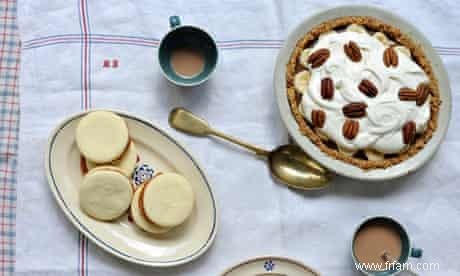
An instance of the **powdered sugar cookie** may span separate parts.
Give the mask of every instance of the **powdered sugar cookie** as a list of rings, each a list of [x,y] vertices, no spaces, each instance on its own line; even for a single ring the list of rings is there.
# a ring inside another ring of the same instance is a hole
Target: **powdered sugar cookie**
[[[93,218],[106,221],[115,219],[124,214],[130,205],[133,194],[133,187],[128,177],[121,172],[118,168],[106,166],[104,167],[99,167],[90,171],[84,178],[80,187],[79,195],[80,205],[83,211]]]
[[[124,120],[114,113],[106,111],[95,111],[88,114],[81,119],[76,129],[76,143],[82,155],[87,159],[95,163],[109,163],[119,158],[124,152],[129,142],[128,128]]]
[[[162,234],[167,232],[172,228],[166,227],[161,227],[157,225],[152,223],[144,217],[143,211],[140,207],[140,196],[145,185],[146,184],[139,186],[134,194],[131,205],[131,210],[130,208],[132,218],[134,222],[138,227],[147,232],[154,234]]]
[[[128,177],[132,174],[137,163],[138,153],[135,144],[131,141],[127,149],[123,154],[120,159],[111,162],[110,165],[117,167],[123,171]],[[93,162],[87,159],[86,160],[86,166],[88,170],[88,171],[100,165]]]
[[[147,219],[156,224],[163,227],[172,227],[182,224],[190,215],[194,205],[194,194],[190,184],[183,176],[175,173],[165,173],[155,177],[148,183],[146,183],[141,196],[141,206]]]

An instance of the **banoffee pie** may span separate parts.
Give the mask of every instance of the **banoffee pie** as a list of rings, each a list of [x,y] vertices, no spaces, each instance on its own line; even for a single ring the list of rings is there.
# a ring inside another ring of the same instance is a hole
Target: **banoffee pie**
[[[333,157],[364,169],[386,168],[404,161],[420,151],[429,140],[436,128],[440,103],[438,85],[430,64],[420,46],[397,28],[370,17],[343,17],[326,22],[313,28],[298,42],[287,66],[287,92],[292,112],[299,126],[300,131],[324,152]]]

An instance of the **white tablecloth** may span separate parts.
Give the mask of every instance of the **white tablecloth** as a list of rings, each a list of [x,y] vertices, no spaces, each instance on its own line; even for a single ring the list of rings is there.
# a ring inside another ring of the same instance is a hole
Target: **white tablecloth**
[[[415,245],[425,249],[424,262],[439,263],[440,271],[421,271],[421,275],[460,275],[460,189],[457,182],[460,177],[460,94],[460,3],[456,1],[402,1],[398,0],[350,1],[220,1],[216,0],[196,1],[116,1],[60,1],[42,0],[19,2],[19,19],[23,50],[20,80],[21,106],[16,252],[16,270],[19,275],[216,275],[235,263],[260,255],[277,255],[291,257],[306,263],[326,275],[359,275],[350,258],[350,238],[356,226],[367,216],[390,215],[401,221],[407,228]],[[346,3],[371,3],[395,12],[414,24],[437,46],[450,75],[453,93],[453,112],[449,132],[438,153],[428,165],[414,174],[396,181],[377,183],[363,183],[337,176],[329,189],[317,192],[296,192],[274,182],[264,163],[245,151],[215,140],[194,138],[172,130],[167,123],[168,112],[175,106],[184,106],[208,119],[217,128],[269,149],[287,142],[287,133],[279,117],[272,86],[273,70],[278,49],[290,30],[303,19],[321,9]],[[218,201],[220,217],[217,237],[209,252],[194,262],[175,268],[162,270],[143,267],[120,261],[89,242],[82,245],[80,236],[55,203],[46,181],[43,164],[44,152],[49,134],[58,122],[86,107],[102,107],[122,109],[151,120],[187,146],[203,167],[211,182]],[[211,80],[200,87],[185,89],[171,85],[161,75],[156,57],[158,40],[168,29],[168,15],[179,14],[183,23],[199,25],[215,35],[221,49],[218,67]]]

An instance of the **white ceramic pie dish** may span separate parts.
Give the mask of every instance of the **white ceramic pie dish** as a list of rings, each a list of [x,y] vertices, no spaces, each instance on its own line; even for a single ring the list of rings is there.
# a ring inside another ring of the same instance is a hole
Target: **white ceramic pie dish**
[[[448,76],[440,58],[428,40],[412,25],[400,17],[385,10],[369,6],[353,5],[349,6],[342,6],[322,11],[304,20],[291,32],[279,53],[276,64],[274,78],[274,87],[279,109],[282,119],[294,141],[307,153],[313,158],[332,171],[344,176],[362,180],[371,180],[375,181],[391,179],[406,175],[418,169],[430,159],[438,148],[446,133],[451,113],[451,91]],[[421,44],[427,57],[430,61],[434,72],[438,80],[442,103],[438,121],[438,126],[433,136],[423,149],[414,156],[398,164],[385,169],[379,169],[365,170],[334,158],[324,153],[305,136],[300,133],[298,125],[290,110],[286,90],[286,66],[298,40],[302,38],[311,28],[323,22],[345,16],[371,16],[394,26],[411,37],[415,41]]]
[[[126,215],[113,222],[102,222],[89,217],[79,208],[78,187],[83,177],[80,168],[80,155],[75,142],[75,129],[80,118],[88,112],[83,112],[72,116],[61,123],[51,134],[46,152],[45,163],[46,172],[50,188],[60,208],[77,229],[98,246],[110,253],[118,257],[131,262],[154,267],[163,267],[174,266],[186,263],[195,259],[204,253],[211,245],[215,237],[217,226],[217,209],[212,189],[200,167],[188,152],[176,141],[151,123],[147,121],[125,113],[113,111],[126,120],[131,138],[134,142],[139,152],[140,160],[151,165],[156,171],[169,172],[176,172],[185,176],[191,184],[195,194],[195,205],[191,217],[184,223],[161,237],[154,237],[142,231],[129,220]]]

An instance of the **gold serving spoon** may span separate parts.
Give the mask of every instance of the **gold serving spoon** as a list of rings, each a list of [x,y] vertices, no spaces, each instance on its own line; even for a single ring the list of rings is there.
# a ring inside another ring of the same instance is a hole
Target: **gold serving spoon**
[[[299,146],[289,144],[280,146],[272,151],[268,151],[241,141],[235,138],[222,133],[214,129],[203,119],[195,115],[189,111],[183,108],[176,108],[171,111],[169,118],[169,124],[176,129],[195,136],[216,136],[230,142],[241,146],[257,154],[268,159],[270,169],[273,176],[281,182],[292,188],[307,190],[324,188],[329,182],[327,170],[318,163],[307,156]]]

